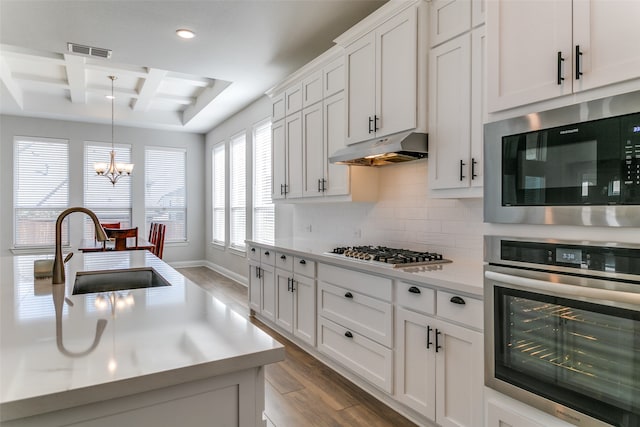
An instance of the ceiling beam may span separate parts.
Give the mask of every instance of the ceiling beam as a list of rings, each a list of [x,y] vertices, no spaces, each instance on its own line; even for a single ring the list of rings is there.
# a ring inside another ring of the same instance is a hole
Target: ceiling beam
[[[70,96],[72,103],[83,104],[87,104],[86,75],[85,65],[86,61],[84,57],[74,55],[64,54],[67,79],[69,87]]]
[[[168,72],[164,70],[154,69],[149,69],[148,74],[138,91],[138,98],[133,101],[132,109],[135,111],[147,111],[149,108],[154,98],[157,94],[160,86],[164,78]]]
[[[198,97],[194,105],[187,107],[183,114],[183,125],[188,123],[213,102],[218,95],[231,84],[231,82],[220,80],[215,80],[212,85],[204,90]]]
[[[15,79],[13,77],[9,66],[4,58],[0,56],[0,78],[4,84],[10,94],[14,100],[21,110],[24,110],[24,106],[23,93]]]

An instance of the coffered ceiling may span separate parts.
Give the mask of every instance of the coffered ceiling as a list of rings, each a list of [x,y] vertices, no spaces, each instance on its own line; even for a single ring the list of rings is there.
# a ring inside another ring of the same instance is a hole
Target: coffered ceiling
[[[111,121],[111,101],[105,98],[111,91],[110,75],[115,75],[115,123],[121,125],[199,132],[206,132],[253,101],[292,72],[332,46],[334,38],[382,5],[387,0],[180,0],[132,1],[0,0],[0,113],[27,116],[102,123]],[[93,55],[69,51],[69,43],[99,48]],[[180,28],[190,28],[197,36],[189,40],[179,39],[174,32]],[[105,58],[102,49],[111,51],[110,58]]]

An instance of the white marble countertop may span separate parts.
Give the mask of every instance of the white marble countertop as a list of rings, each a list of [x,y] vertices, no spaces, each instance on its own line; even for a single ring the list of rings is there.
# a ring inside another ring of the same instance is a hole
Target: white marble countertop
[[[319,262],[339,266],[366,273],[380,275],[394,279],[402,280],[463,293],[480,298],[483,296],[484,263],[480,261],[460,260],[454,259],[452,263],[429,265],[401,268],[394,268],[378,263],[356,260],[352,258],[315,251],[307,247],[301,247],[289,242],[279,242],[274,245],[256,241],[247,241],[247,244],[306,258]]]
[[[4,257],[0,259],[0,302],[1,306],[0,343],[0,421],[23,417],[133,394],[273,363],[284,359],[284,347],[250,322],[147,251],[75,253],[67,265],[67,281],[65,285],[52,285],[46,280],[33,281],[33,264],[35,259],[53,258],[50,256],[26,256]],[[126,269],[130,268],[152,268],[172,285],[127,291],[84,294],[72,295],[76,272]],[[97,324],[107,322],[102,334],[97,334]]]

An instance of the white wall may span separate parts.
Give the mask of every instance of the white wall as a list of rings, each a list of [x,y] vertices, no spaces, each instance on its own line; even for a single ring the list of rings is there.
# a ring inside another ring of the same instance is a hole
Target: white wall
[[[482,260],[483,253],[482,232],[482,199],[431,199],[428,194],[427,170],[429,161],[425,159],[383,167],[379,168],[379,200],[375,203],[339,203],[294,205],[293,229],[294,243],[297,247],[307,248],[317,251],[325,251],[341,245],[349,246],[370,244],[443,253],[446,258]]]
[[[144,227],[145,220],[144,205],[144,151],[146,146],[160,146],[185,148],[187,153],[187,243],[165,244],[164,261],[171,262],[199,260],[204,259],[204,188],[203,177],[205,173],[204,154],[204,135],[199,134],[151,130],[147,129],[115,126],[116,142],[132,144],[132,162],[136,164],[132,175],[133,225]],[[83,202],[83,154],[84,140],[111,142],[111,126],[98,124],[31,118],[14,116],[0,116],[0,216],[3,220],[0,224],[0,254],[7,254],[13,243],[13,145],[14,136],[24,136],[58,138],[69,140],[70,171],[70,206],[81,206]],[[71,215],[71,243],[79,242],[82,237],[82,215]]]

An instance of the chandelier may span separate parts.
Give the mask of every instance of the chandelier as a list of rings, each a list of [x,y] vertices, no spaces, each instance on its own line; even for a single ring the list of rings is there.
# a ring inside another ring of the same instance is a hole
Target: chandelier
[[[97,175],[107,177],[114,186],[121,177],[125,175],[129,176],[133,170],[134,164],[130,163],[116,163],[115,159],[114,136],[114,81],[118,78],[115,76],[107,76],[111,81],[111,144],[110,161],[108,164],[103,162],[98,162],[94,164],[94,168]]]

